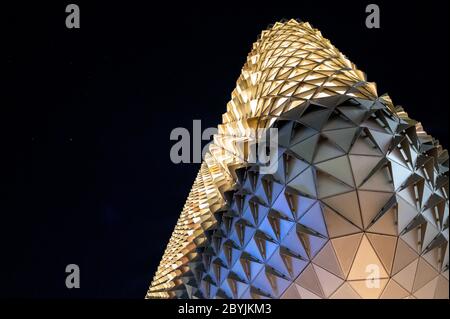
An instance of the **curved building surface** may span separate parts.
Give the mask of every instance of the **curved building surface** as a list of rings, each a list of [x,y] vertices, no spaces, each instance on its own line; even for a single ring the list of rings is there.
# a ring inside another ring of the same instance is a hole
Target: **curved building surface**
[[[263,32],[248,56],[225,114],[198,174],[147,294],[146,298],[449,298],[448,262],[449,257],[448,230],[449,203],[448,153],[399,107],[395,106],[387,95],[378,96],[375,84],[366,81],[365,75],[316,30],[307,23],[292,20],[274,25]],[[250,159],[249,146],[258,145],[261,137],[258,132],[266,128],[278,129],[277,157],[268,166]]]

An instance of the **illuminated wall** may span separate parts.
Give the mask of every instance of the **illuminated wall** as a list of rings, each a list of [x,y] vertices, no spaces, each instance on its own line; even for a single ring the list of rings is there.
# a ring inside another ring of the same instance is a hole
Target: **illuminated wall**
[[[201,167],[147,294],[146,298],[448,298],[448,205],[448,153],[399,107],[395,106],[387,95],[378,96],[375,84],[366,81],[365,75],[316,30],[307,23],[292,20],[277,24],[262,33],[250,52],[216,135]],[[259,128],[278,128],[278,158],[273,174],[260,174],[261,165],[249,162],[248,154],[236,145],[257,143],[254,131]]]

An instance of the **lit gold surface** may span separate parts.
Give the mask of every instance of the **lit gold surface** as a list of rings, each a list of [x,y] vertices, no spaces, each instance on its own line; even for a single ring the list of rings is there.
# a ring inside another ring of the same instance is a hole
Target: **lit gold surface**
[[[236,145],[243,142],[253,143],[256,137],[251,134],[252,130],[269,127],[284,114],[305,102],[314,99],[342,95],[371,100],[381,99],[391,111],[406,121],[411,121],[403,109],[394,107],[388,96],[378,97],[375,84],[367,82],[364,74],[315,29],[307,23],[291,20],[285,23],[277,23],[271,28],[262,32],[260,39],[254,44],[240,75],[220,125],[194,183],[149,289],[146,298],[176,298],[175,292],[182,283],[182,276],[190,271],[189,264],[197,255],[197,248],[208,240],[204,233],[216,225],[214,213],[224,206],[225,202],[224,192],[232,188],[236,183],[235,168],[244,166],[249,158]],[[389,276],[384,269],[393,265],[383,265],[384,256],[377,256],[366,236],[354,235],[366,249],[361,250],[354,256],[349,252],[347,260],[338,260],[343,265],[348,265],[347,269],[342,269],[352,282],[343,284],[335,298],[349,298],[356,292],[361,296],[368,298],[377,297],[387,285],[392,289],[397,289],[396,283],[388,280]],[[369,289],[361,282],[365,277],[364,266],[368,259],[382,268],[381,285],[378,290]],[[332,239],[329,249],[338,251],[347,248],[341,245],[348,242]],[[416,128],[418,135],[425,139],[428,137],[418,122]],[[333,288],[334,281],[331,279],[323,285],[324,290]],[[389,252],[390,242],[380,240],[380,244]],[[307,270],[297,280],[307,280]],[[319,273],[320,269],[311,268],[310,271]],[[335,285],[343,283],[336,279]],[[344,252],[337,258],[344,258]]]

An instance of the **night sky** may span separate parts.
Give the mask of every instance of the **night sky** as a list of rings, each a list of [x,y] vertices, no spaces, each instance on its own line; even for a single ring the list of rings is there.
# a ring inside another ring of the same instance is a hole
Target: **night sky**
[[[2,19],[7,23],[2,51],[6,52],[3,91],[7,96],[1,106],[2,158],[7,162],[2,166],[0,212],[0,297],[53,298],[143,298],[199,168],[199,164],[172,164],[169,155],[174,142],[168,138],[172,129],[183,126],[192,132],[192,120],[201,118],[203,128],[216,126],[220,121],[247,55],[259,33],[269,25],[283,18],[300,18],[314,26],[377,84],[379,93],[389,93],[395,104],[403,105],[411,117],[420,120],[427,131],[448,148],[449,29],[449,1],[376,1],[381,10],[381,29],[367,29],[365,7],[370,1],[296,1],[289,2],[274,1],[263,6],[260,0],[220,5],[212,1],[207,5],[184,4],[122,1],[116,2],[71,1],[81,7],[81,29],[66,29],[65,24],[67,2],[43,5],[20,3],[13,8],[2,7]],[[65,285],[65,266],[74,263],[81,268],[81,288],[69,290]]]

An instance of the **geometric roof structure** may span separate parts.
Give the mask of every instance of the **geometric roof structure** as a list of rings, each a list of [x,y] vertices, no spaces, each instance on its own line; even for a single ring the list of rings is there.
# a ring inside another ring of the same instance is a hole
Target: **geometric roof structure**
[[[198,174],[147,294],[146,298],[339,298],[429,298],[448,299],[449,229],[449,207],[448,152],[399,106],[395,106],[387,95],[378,96],[375,84],[367,81],[365,75],[315,29],[305,22],[291,20],[277,23],[262,33],[248,57],[220,125]],[[238,145],[258,145],[259,139],[255,131],[269,128],[278,130],[277,157],[269,174],[262,163],[250,161],[249,154]]]

